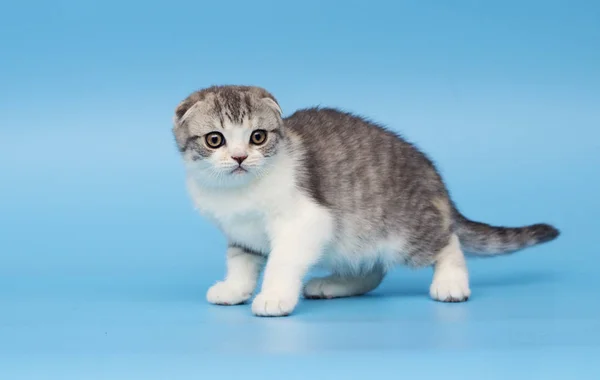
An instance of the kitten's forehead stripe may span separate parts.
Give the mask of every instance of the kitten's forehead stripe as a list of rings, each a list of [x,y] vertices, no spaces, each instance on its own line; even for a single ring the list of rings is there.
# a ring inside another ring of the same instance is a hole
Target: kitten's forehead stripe
[[[224,129],[224,120],[221,103],[219,101],[215,96],[213,100],[213,105],[216,113],[217,113],[219,119],[219,123],[221,128]]]
[[[255,106],[252,102],[252,98],[268,98],[279,104],[273,95],[263,88],[250,86],[213,86],[195,92],[188,96],[176,109],[176,118],[179,119],[193,106],[200,101],[206,99],[209,94],[213,96],[213,107],[220,119],[226,117],[233,122],[237,123],[241,123],[244,118],[251,118]]]
[[[249,118],[251,116],[252,108],[251,100],[249,94],[244,94],[244,101],[246,108],[248,110],[248,114]]]

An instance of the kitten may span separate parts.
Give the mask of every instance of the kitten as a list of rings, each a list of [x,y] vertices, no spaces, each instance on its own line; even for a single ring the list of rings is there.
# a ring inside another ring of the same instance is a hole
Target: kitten
[[[348,113],[326,108],[301,110],[284,119],[277,100],[266,89],[244,86],[213,86],[192,94],[176,108],[173,132],[186,168],[188,188],[196,207],[222,230],[228,240],[226,277],[208,290],[207,300],[213,304],[230,305],[243,303],[252,297],[260,274],[264,267],[263,287],[252,303],[253,314],[260,316],[284,316],[293,312],[303,291],[305,298],[329,298],[361,295],[375,289],[393,266],[402,264],[417,268],[433,266],[434,272],[430,293],[433,299],[446,302],[466,301],[471,293],[463,250],[482,257],[504,254],[552,240],[558,236],[559,231],[550,225],[539,224],[518,228],[496,227],[468,220],[458,211],[433,163],[418,149],[395,134],[378,125]],[[310,279],[303,287],[303,280],[308,271],[317,265],[331,270],[331,276]]]

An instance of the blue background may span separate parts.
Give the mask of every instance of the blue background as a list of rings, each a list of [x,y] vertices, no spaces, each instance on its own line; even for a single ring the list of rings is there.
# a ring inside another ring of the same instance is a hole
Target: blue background
[[[1,2],[0,23],[0,379],[96,379],[271,378],[284,379],[389,377],[400,378],[598,378],[600,346],[599,243],[600,184],[600,4],[592,1],[314,1],[153,1],[53,1]],[[262,85],[274,93],[287,115],[296,109],[319,104],[339,107],[366,115],[401,132],[424,149],[438,163],[459,206],[471,218],[497,224],[555,223],[563,232],[558,241],[507,257],[470,261],[473,298],[466,304],[440,304],[427,298],[432,271],[397,270],[369,297],[326,301],[302,301],[292,318],[262,320],[251,315],[249,306],[215,307],[204,302],[206,288],[222,277],[225,241],[215,229],[195,214],[185,191],[183,171],[170,131],[172,113],[177,103],[198,87],[227,83]]]

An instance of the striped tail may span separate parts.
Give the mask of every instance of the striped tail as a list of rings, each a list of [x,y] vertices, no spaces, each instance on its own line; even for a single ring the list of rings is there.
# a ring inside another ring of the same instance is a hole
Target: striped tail
[[[560,233],[558,229],[548,224],[537,224],[520,227],[499,227],[469,220],[456,211],[454,220],[456,232],[459,238],[461,245],[466,253],[477,256],[492,256],[512,253],[522,249],[551,241],[558,237]]]

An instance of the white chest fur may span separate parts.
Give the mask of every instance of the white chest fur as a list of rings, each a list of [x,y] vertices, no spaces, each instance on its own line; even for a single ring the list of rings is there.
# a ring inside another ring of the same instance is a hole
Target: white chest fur
[[[288,165],[277,165],[269,175],[249,185],[238,188],[208,188],[200,185],[195,180],[192,172],[188,177],[188,190],[197,209],[206,217],[218,225],[232,243],[239,244],[262,253],[268,254],[271,249],[269,228],[280,215],[292,212],[303,203],[305,196],[299,192],[294,183],[293,173]]]
[[[220,209],[218,213],[211,210],[206,214],[215,221],[227,237],[230,243],[238,244],[258,252],[266,254],[270,251],[270,241],[267,223],[267,216],[260,210],[249,210],[245,213],[241,213],[237,210],[233,212],[227,212]]]
[[[239,244],[260,252],[267,253],[270,247],[267,223],[269,216],[266,209],[260,206],[266,201],[253,192],[231,191],[212,191],[200,188],[192,180],[188,180],[188,187],[196,208],[206,217],[215,223],[226,235],[230,242]]]

